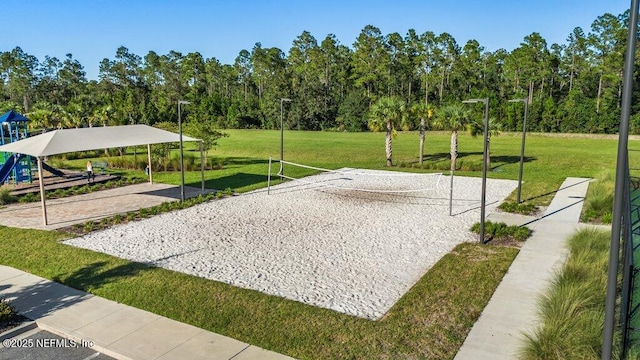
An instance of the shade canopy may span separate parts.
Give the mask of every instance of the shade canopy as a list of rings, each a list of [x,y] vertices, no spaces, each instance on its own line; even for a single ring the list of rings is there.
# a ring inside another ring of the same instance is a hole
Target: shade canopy
[[[174,142],[179,142],[179,134],[144,125],[125,125],[121,126],[64,129],[52,131],[0,146],[0,152],[6,152],[24,154],[36,157],[48,156],[72,152],[102,149]],[[199,141],[201,140],[183,135],[183,141]]]
[[[25,122],[30,121],[28,118],[21,114],[13,110],[9,110],[11,111],[8,111],[0,117],[0,123],[13,122]]]

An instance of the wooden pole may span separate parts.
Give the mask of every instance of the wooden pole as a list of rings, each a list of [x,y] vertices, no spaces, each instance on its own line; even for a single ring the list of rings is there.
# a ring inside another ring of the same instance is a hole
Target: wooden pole
[[[200,140],[200,147],[201,167],[201,194],[204,194],[205,188],[204,166],[203,146],[203,142],[204,141]]]
[[[152,170],[151,153],[150,144],[147,145],[148,157],[148,165],[149,183],[152,184],[153,184]]]
[[[37,157],[38,172],[41,201],[43,221],[44,226],[48,225],[48,221],[47,216],[45,195],[44,184],[43,170],[42,165],[42,161],[40,157]]]

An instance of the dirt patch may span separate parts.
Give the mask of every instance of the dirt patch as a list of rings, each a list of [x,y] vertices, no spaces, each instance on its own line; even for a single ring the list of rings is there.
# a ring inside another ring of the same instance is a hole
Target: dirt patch
[[[488,240],[487,245],[509,247],[520,249],[524,243],[523,241],[520,241],[510,236],[504,236],[500,237],[496,237]]]

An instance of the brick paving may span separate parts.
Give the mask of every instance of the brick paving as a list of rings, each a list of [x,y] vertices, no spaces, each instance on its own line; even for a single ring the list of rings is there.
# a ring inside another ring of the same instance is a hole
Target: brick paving
[[[45,191],[69,188],[75,186],[82,186],[87,184],[86,174],[82,173],[63,170],[66,175],[65,177],[60,177],[52,175],[45,176],[44,180]],[[11,195],[22,195],[30,193],[39,193],[39,183],[37,177],[35,177],[32,183],[22,183],[15,185],[7,185],[11,190]],[[101,183],[119,179],[121,177],[117,175],[103,174],[97,173],[93,179],[92,183]]]
[[[111,216],[154,206],[170,201],[180,201],[180,187],[175,185],[143,183],[62,198],[46,200],[48,220],[49,224],[43,225],[41,202],[12,204],[0,208],[0,225],[11,227],[47,230],[54,230],[86,222],[90,220],[97,220]],[[200,188],[185,186],[185,198],[198,196],[201,192]],[[211,189],[205,189],[206,193],[216,192]]]

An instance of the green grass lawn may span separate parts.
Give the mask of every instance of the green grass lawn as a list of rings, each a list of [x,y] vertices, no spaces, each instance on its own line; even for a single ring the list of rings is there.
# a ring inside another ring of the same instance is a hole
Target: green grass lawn
[[[380,321],[371,321],[265,294],[159,268],[154,268],[99,253],[64,245],[58,242],[67,236],[61,233],[0,227],[3,248],[0,252],[0,263],[20,269],[88,292],[247,342],[268,349],[302,359],[403,359],[410,358],[451,359],[462,344],[469,330],[477,319],[517,253],[515,248],[463,244],[440,260]]]
[[[158,268],[151,268],[102,254],[58,244],[67,234],[0,227],[0,236],[3,240],[0,262],[95,294],[298,358],[307,359],[382,359],[411,358],[452,359],[516,255],[517,249],[464,243],[444,257],[379,321],[370,321],[276,297]],[[568,137],[550,137],[531,135],[527,139],[526,161],[524,173],[523,200],[536,205],[547,205],[565,177],[592,177],[615,167],[617,144],[615,140]],[[266,186],[268,157],[279,158],[280,144],[278,131],[250,130],[227,130],[230,136],[219,140],[218,146],[209,152],[209,157],[223,162],[223,169],[206,171],[206,187],[220,189],[230,188],[242,192]],[[334,169],[343,167],[385,169],[384,133],[347,133],[286,131],[285,136],[285,160]],[[493,139],[491,144],[493,163],[489,178],[517,179],[520,148],[520,134],[504,134]],[[395,166],[389,170],[428,172],[417,167],[418,133],[401,131],[393,143]],[[425,148],[425,165],[448,165],[449,133],[428,133]],[[459,141],[459,160],[468,163],[481,163],[482,140],[461,133]],[[179,184],[179,172],[155,172],[154,181]],[[186,171],[186,183],[195,186],[200,185],[200,171]],[[83,170],[86,159],[64,161],[64,165]],[[301,176],[314,172],[306,169],[286,168],[288,175]],[[109,169],[123,174],[145,176],[143,171]],[[481,171],[458,171],[457,175],[480,176]],[[187,144],[187,153],[199,156],[193,145]],[[632,156],[632,167],[640,168]]]
[[[552,137],[530,133],[527,138],[523,181],[522,200],[537,205],[547,205],[566,177],[596,177],[604,171],[615,168],[617,141],[612,139],[572,137]],[[289,161],[331,169],[350,167],[374,169],[390,169],[385,166],[384,133],[369,133],[285,131],[284,158]],[[266,186],[268,157],[278,159],[280,155],[280,132],[265,130],[225,130],[230,136],[218,140],[218,146],[208,152],[209,158],[222,161],[224,165],[221,170],[208,170],[205,175],[207,187],[221,189],[230,188],[242,192]],[[505,133],[492,138],[491,144],[492,170],[488,174],[489,178],[518,179],[521,135],[517,133]],[[418,170],[418,132],[399,132],[393,143],[393,155],[395,166],[389,170],[432,172],[436,170]],[[429,132],[426,137],[425,152],[425,166],[439,164],[443,172],[448,174],[450,133],[445,132]],[[465,133],[459,133],[458,161],[481,165],[482,153],[482,139],[472,137]],[[175,184],[180,184],[179,172],[155,172],[154,181]],[[200,171],[187,171],[185,177],[187,184],[200,186]],[[314,172],[309,170],[289,167],[287,173],[293,176],[304,176]],[[194,144],[186,143],[186,153],[199,159],[199,153]],[[68,161],[64,164],[83,169],[87,159]],[[640,157],[631,152],[631,168],[640,168]],[[471,171],[457,171],[456,175],[471,176],[481,176],[481,170]],[[145,149],[139,148],[139,156],[145,157]],[[515,191],[507,200],[515,201]],[[143,170],[132,172],[144,177]],[[630,148],[636,146],[635,141],[630,141]],[[277,173],[277,163],[273,170]]]

